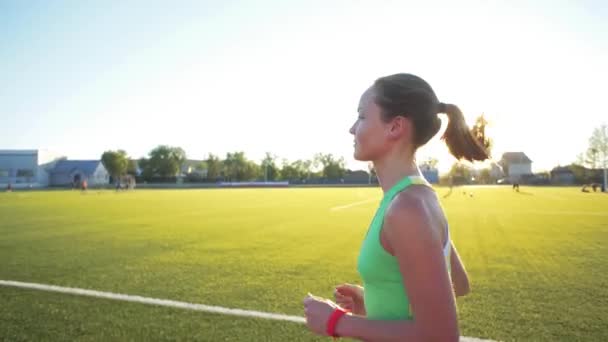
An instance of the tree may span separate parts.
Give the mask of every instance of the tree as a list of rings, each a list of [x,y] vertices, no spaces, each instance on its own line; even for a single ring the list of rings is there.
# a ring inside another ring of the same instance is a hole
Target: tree
[[[604,124],[595,128],[589,140],[589,145],[585,153],[577,155],[577,159],[576,164],[593,169],[604,168],[603,176],[604,190],[608,184],[608,126]],[[586,182],[591,176],[585,176]]]
[[[150,180],[154,175],[154,171],[152,167],[151,168],[149,159],[145,158],[141,158],[138,162],[141,171],[141,175],[144,180]]]
[[[297,169],[293,164],[294,163],[290,163],[285,159],[283,159],[282,166],[280,173],[281,179],[286,180],[295,180],[300,179],[300,176]]]
[[[602,126],[595,128],[591,137],[589,141],[590,148],[592,152],[595,156],[599,156],[599,165],[604,169],[603,174],[603,191],[608,191],[608,127],[605,123]]]
[[[129,175],[136,176],[137,174],[137,170],[138,166],[136,161],[131,159],[129,159],[126,173]]]
[[[605,124],[594,129],[588,142],[589,144],[587,150],[583,153],[578,154],[576,160],[576,164],[593,169],[608,167],[608,128]]]
[[[230,181],[248,181],[260,178],[262,174],[260,166],[246,158],[244,152],[236,152],[232,153],[228,152],[226,158],[222,163],[224,176]]]
[[[471,179],[471,173],[472,169],[470,165],[466,164],[467,163],[456,161],[452,166],[450,170],[449,175],[453,180],[454,184],[468,184]]]
[[[264,158],[261,163],[261,171],[264,175],[264,181],[274,181],[280,178],[280,171],[276,164],[276,159],[277,157],[269,152],[267,152]]]
[[[239,175],[245,167],[246,161],[244,154],[244,152],[236,152],[232,153],[228,152],[222,164],[223,166],[223,172],[224,176],[227,180],[231,182],[239,180]]]
[[[261,178],[263,174],[262,168],[256,163],[252,161],[248,160],[247,160],[242,172],[239,176],[240,176],[239,181],[253,181]]]
[[[222,165],[222,161],[216,156],[210,153],[208,157],[205,161],[207,168],[207,179],[210,180],[215,181],[221,176],[223,167]]]
[[[201,173],[208,169],[207,164],[205,161],[200,161],[194,165],[194,170],[199,173]]]
[[[284,158],[282,162],[282,167],[280,171],[281,179],[286,180],[298,181],[307,180],[311,178],[311,176],[315,176],[311,169],[313,162],[309,160],[297,160],[291,163],[290,163]]]
[[[144,158],[140,159],[140,166],[143,170],[144,178],[150,178],[154,176],[169,177],[174,177],[178,175],[182,166],[186,159],[185,151],[179,147],[173,147],[165,145],[161,145],[150,151],[148,159]]]
[[[478,182],[482,184],[488,184],[492,183],[491,176],[491,169],[489,168],[483,168],[479,173],[479,177]]]
[[[322,175],[327,179],[333,180],[337,180],[343,178],[346,172],[345,166],[345,162],[343,156],[337,159],[331,154],[326,154],[318,153],[315,157],[315,161],[322,166]]]
[[[320,174],[315,173],[312,169],[318,167],[314,161],[315,160],[298,160],[296,164],[300,173],[300,177],[307,180],[315,176],[320,176]]]
[[[584,153],[579,153],[578,155],[577,153],[576,159],[574,163],[574,164],[578,165],[583,166],[586,164],[585,158],[583,154]]]
[[[129,168],[129,160],[127,154],[124,150],[120,150],[116,151],[106,151],[102,154],[101,159],[102,163],[108,172],[114,180],[119,179],[121,176],[126,174]]]
[[[591,160],[594,165],[591,166],[594,168],[599,168],[597,167],[608,168],[608,126],[605,124],[601,126],[596,128],[595,128],[589,140],[589,147],[587,151],[587,158]]]
[[[577,155],[575,164],[593,169],[599,168],[601,164],[599,156],[599,151],[594,148],[588,148],[584,154],[580,153]]]

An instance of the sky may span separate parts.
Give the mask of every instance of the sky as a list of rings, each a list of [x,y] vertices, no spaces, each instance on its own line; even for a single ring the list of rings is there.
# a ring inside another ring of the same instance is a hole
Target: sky
[[[347,132],[357,116],[359,96],[378,77],[401,72],[417,74],[429,82],[441,101],[460,106],[470,124],[483,112],[490,123],[488,133],[494,142],[493,157],[497,160],[506,151],[524,151],[533,161],[533,171],[542,171],[574,161],[578,153],[584,152],[594,127],[608,122],[607,87],[608,65],[608,2],[604,1],[257,1],[38,1],[0,0],[0,149],[48,149],[75,159],[98,159],[105,150],[124,149],[135,159],[143,156],[160,143],[184,148],[189,158],[204,159],[210,152],[224,157],[226,152],[244,151],[250,159],[260,161],[266,151],[291,161],[323,152],[345,157],[350,169],[366,169],[368,164],[352,159],[353,137]],[[454,162],[438,135],[419,151],[418,159],[437,158],[443,171]]]

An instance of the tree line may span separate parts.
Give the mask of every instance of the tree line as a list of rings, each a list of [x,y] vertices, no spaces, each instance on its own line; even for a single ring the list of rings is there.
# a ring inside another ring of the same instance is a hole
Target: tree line
[[[210,182],[225,181],[229,182],[252,181],[280,181],[303,182],[314,180],[339,181],[346,175],[347,171],[344,158],[335,156],[331,154],[318,153],[310,160],[298,160],[290,162],[285,159],[279,161],[277,156],[267,152],[264,158],[258,162],[250,159],[241,151],[227,153],[223,159],[214,154],[209,154],[206,159],[196,161],[188,160],[186,153],[182,148],[165,145],[160,145],[150,151],[147,157],[136,160],[130,159],[125,150],[113,150],[105,151],[100,159],[114,180],[126,175],[132,175],[143,181],[151,182],[158,181],[174,181],[180,178],[186,181],[197,182]]]

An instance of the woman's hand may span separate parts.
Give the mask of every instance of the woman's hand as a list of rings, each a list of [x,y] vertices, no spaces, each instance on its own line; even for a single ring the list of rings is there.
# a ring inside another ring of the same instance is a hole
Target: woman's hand
[[[343,308],[350,311],[356,315],[365,316],[366,314],[364,302],[364,288],[360,286],[351,284],[342,284],[337,286],[334,291],[334,296],[337,304]]]
[[[333,311],[337,308],[336,304],[329,300],[318,297],[309,294],[303,301],[306,320],[306,323],[309,329],[316,334],[324,336],[328,336],[326,331],[329,318]]]

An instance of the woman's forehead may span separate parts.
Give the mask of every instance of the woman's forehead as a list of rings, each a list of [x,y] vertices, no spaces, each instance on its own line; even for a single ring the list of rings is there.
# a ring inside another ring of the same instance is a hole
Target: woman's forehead
[[[370,87],[362,94],[359,103],[358,110],[360,111],[368,107],[368,106],[373,99],[374,94],[373,89],[373,87]]]

